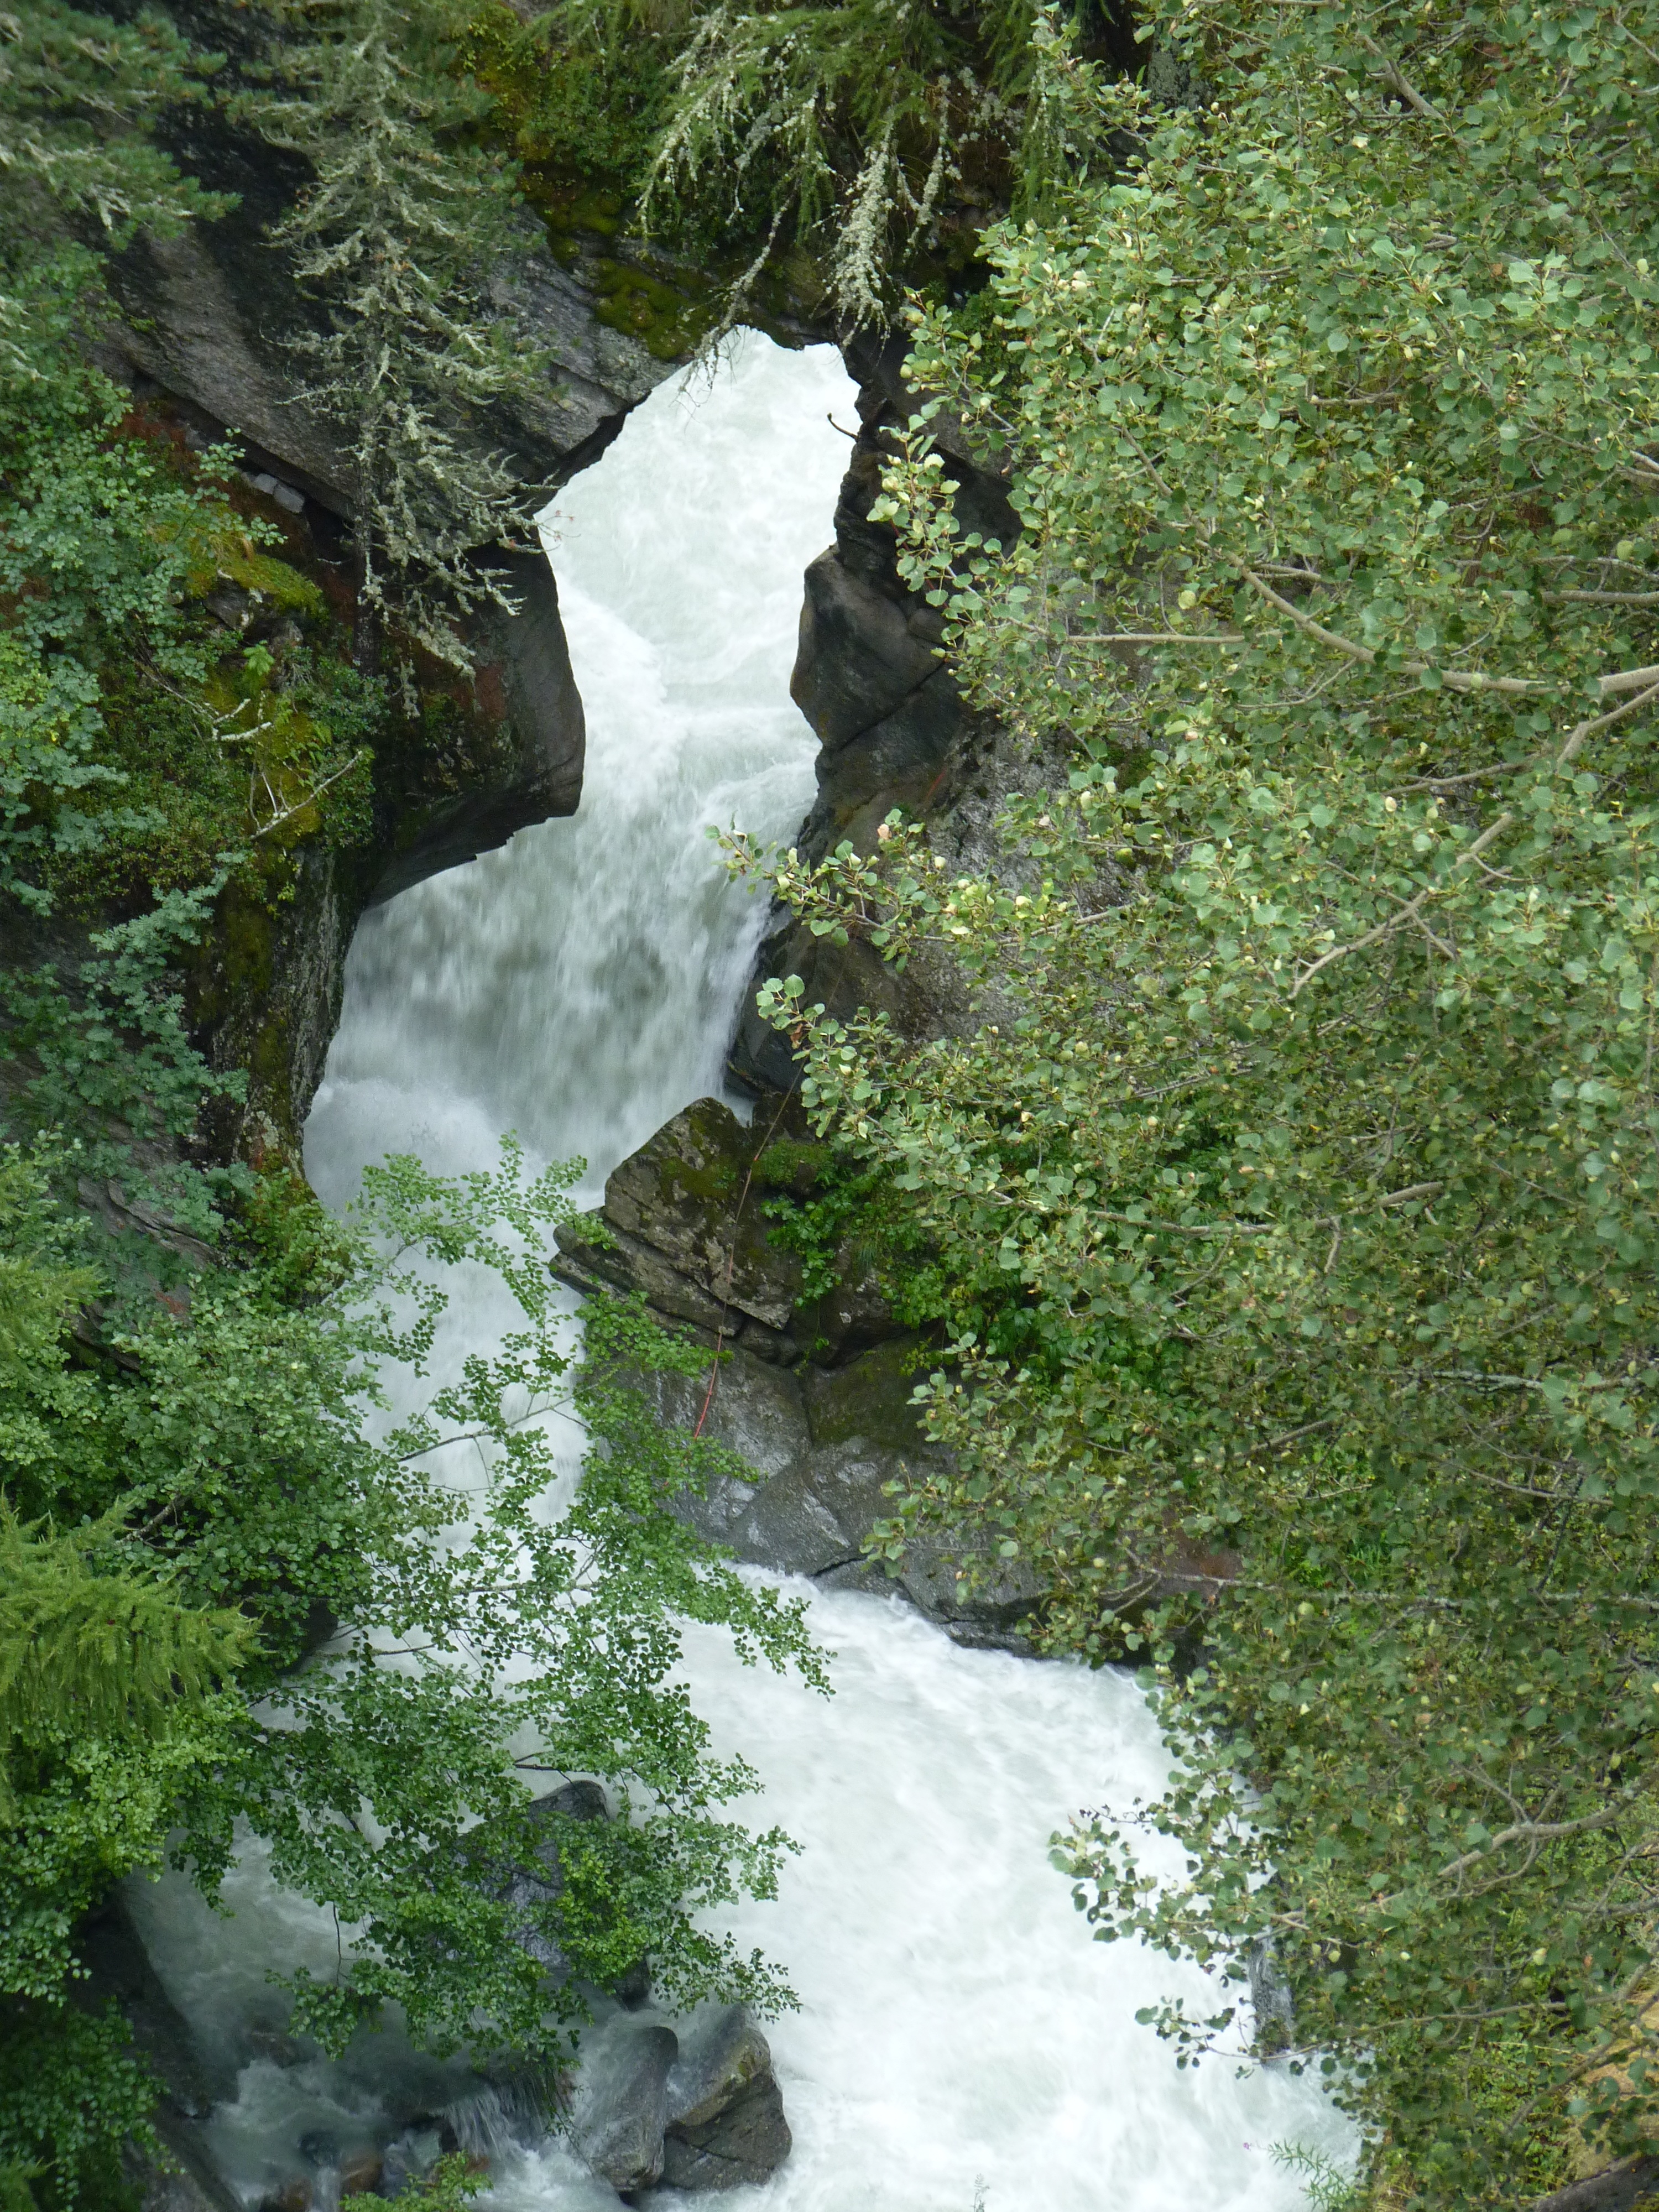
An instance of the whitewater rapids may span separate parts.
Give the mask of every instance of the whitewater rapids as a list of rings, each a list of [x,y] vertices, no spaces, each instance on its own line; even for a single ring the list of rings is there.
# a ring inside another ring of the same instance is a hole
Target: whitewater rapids
[[[768,2028],[796,2147],[773,2180],[722,2200],[736,2212],[1291,2212],[1304,2194],[1272,2147],[1292,2140],[1340,2154],[1347,2138],[1311,2081],[1272,2067],[1242,2078],[1226,2060],[1182,2073],[1135,2010],[1177,1989],[1213,2011],[1215,1985],[1133,1946],[1097,1946],[1047,1856],[1049,1836],[1080,1808],[1156,1793],[1167,1764],[1145,1703],[1126,1676],[958,1649],[933,1625],[880,1597],[811,1591],[812,1627],[835,1655],[833,1698],[738,1663],[713,1632],[687,1631],[684,1673],[723,1752],[740,1750],[766,1781],[752,1814],[799,1840],[775,1903],[738,1910],[733,1932],[783,1964],[801,2003]],[[499,1133],[516,1129],[536,1161],[584,1156],[590,1198],[613,1166],[690,1099],[720,1091],[724,1050],[763,919],[757,902],[726,882],[706,828],[734,821],[763,839],[789,837],[811,801],[815,741],[787,694],[805,564],[823,544],[847,451],[854,394],[832,349],[787,352],[746,333],[711,384],[663,386],[634,414],[605,459],[563,491],[544,522],[589,727],[586,779],[579,814],[519,835],[506,849],[409,891],[365,921],[351,952],[343,1017],[307,1133],[307,1171],[331,1204],[349,1199],[364,1162],[410,1149],[442,1171],[493,1163]],[[134,1897],[165,1980],[203,2031],[252,2002],[264,1968],[332,1950],[332,1923],[273,1892],[254,1851],[231,1880],[232,1921],[214,1920],[176,1879]],[[278,2175],[307,2124],[374,2134],[392,2068],[427,2065],[392,2038],[333,2067],[250,2060],[213,2120],[215,2149],[250,2204]],[[489,2201],[506,2212],[593,2212],[617,2201],[556,2146],[501,2152]],[[450,1352],[487,1343],[502,1317],[487,1301],[455,1316]],[[460,2078],[434,2070],[433,2097]]]

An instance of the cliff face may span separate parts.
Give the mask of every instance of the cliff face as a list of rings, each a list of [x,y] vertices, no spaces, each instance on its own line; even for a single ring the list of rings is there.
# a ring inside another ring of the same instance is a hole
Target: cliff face
[[[238,206],[213,222],[193,222],[170,240],[142,238],[111,263],[110,281],[118,311],[100,336],[101,360],[111,373],[185,398],[241,438],[252,469],[268,468],[340,518],[352,514],[356,491],[337,429],[300,401],[284,342],[315,325],[318,310],[295,283],[291,258],[267,238],[307,180],[303,164],[205,110],[174,131],[170,151],[208,189],[238,195]],[[634,404],[672,369],[628,334],[603,325],[592,293],[553,259],[540,225],[526,212],[518,224],[521,248],[513,263],[486,272],[489,301],[525,349],[546,357],[546,375],[514,405],[492,410],[487,439],[527,484],[553,486],[599,456]]]
[[[809,567],[792,693],[820,738],[819,797],[803,830],[802,850],[815,859],[844,837],[862,850],[890,809],[942,819],[965,794],[991,732],[967,708],[937,651],[943,633],[939,614],[900,580],[893,527],[871,520],[884,464],[897,450],[896,434],[916,409],[920,396],[902,381],[905,339],[859,335],[843,346],[849,373],[859,380],[859,427],[835,514],[835,543]],[[961,426],[942,415],[930,427],[958,488],[952,502],[961,527],[1012,543],[1020,526],[1007,497],[1008,478],[975,457]]]
[[[842,343],[848,371],[860,380],[857,432],[834,514],[834,542],[807,568],[792,694],[820,739],[817,798],[796,841],[805,858],[817,860],[845,839],[860,852],[872,848],[878,826],[895,807],[927,822],[934,851],[953,865],[996,865],[995,817],[1005,798],[1048,775],[1054,763],[1032,757],[991,719],[965,702],[938,649],[943,634],[939,615],[901,580],[893,526],[871,519],[886,461],[897,452],[896,434],[916,410],[920,396],[902,381],[906,340],[857,334]],[[839,1018],[861,1006],[885,1012],[905,1036],[947,1034],[971,1018],[961,980],[947,964],[920,954],[900,975],[861,941],[838,947],[783,915],[761,946],[755,981],[799,974],[809,1003],[821,1000]],[[953,501],[960,528],[1011,543],[1020,526],[1008,499],[1009,479],[975,454],[962,424],[941,414],[929,426],[957,489]],[[787,1042],[758,1018],[751,993],[746,996],[730,1054],[729,1073],[741,1089],[757,1093],[790,1090],[798,1079]]]
[[[501,556],[518,612],[487,611],[471,629],[477,670],[470,684],[428,668],[418,714],[375,743],[372,834],[343,849],[315,835],[291,843],[289,877],[274,901],[232,889],[190,985],[199,1038],[215,1066],[249,1072],[249,1105],[216,1133],[223,1146],[256,1151],[295,1146],[338,1015],[346,951],[365,908],[504,842],[520,829],[574,811],[580,797],[585,729],[549,564],[538,553]],[[160,241],[142,238],[109,265],[113,313],[92,343],[100,366],[133,392],[135,404],[195,448],[227,441],[238,450],[253,508],[284,532],[283,556],[320,582],[336,621],[350,606],[345,548],[357,492],[337,428],[304,404],[290,343],[318,314],[267,234],[306,181],[305,167],[205,109],[174,118],[170,151],[207,188],[238,196],[232,212]],[[525,349],[546,360],[546,374],[514,408],[495,410],[484,430],[526,486],[551,489],[602,454],[632,407],[675,367],[599,319],[596,298],[553,258],[540,226],[526,213],[520,227],[520,251],[487,274],[489,298]],[[246,593],[219,592],[210,602],[232,642],[304,645],[311,625]],[[209,42],[235,46],[238,27],[216,19],[198,27]]]

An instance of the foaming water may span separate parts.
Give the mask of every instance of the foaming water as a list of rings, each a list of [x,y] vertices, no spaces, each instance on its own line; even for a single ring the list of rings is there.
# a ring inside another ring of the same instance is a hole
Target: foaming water
[[[963,1649],[898,1601],[850,1593],[811,1592],[814,1633],[835,1654],[833,1698],[740,1666],[709,1632],[688,1635],[690,1675],[721,1749],[741,1749],[767,1781],[754,1815],[780,1821],[805,1847],[785,1869],[776,1905],[746,1905],[733,1923],[739,1942],[763,1944],[786,1963],[802,2007],[769,2031],[796,2144],[791,2159],[766,2187],[733,2196],[734,2212],[970,2212],[979,2192],[988,2212],[1285,2212],[1303,2196],[1271,2154],[1275,2141],[1300,2140],[1340,2150],[1343,2138],[1311,2083],[1271,2067],[1245,2080],[1224,2059],[1184,2073],[1134,2012],[1181,1990],[1205,2013],[1215,2009],[1215,1985],[1134,1945],[1097,1945],[1047,1856],[1050,1838],[1079,1809],[1161,1789],[1169,1765],[1145,1702],[1127,1675]],[[1180,1856],[1161,1842],[1143,1854],[1149,1870],[1178,1874]]]
[[[706,831],[736,822],[766,841],[792,834],[811,801],[815,739],[788,695],[805,564],[825,543],[848,446],[826,417],[849,415],[854,390],[833,348],[789,354],[751,333],[710,382],[663,386],[635,413],[602,462],[566,487],[543,520],[588,731],[583,794],[577,815],[519,833],[503,850],[419,885],[366,918],[350,951],[342,1020],[307,1132],[307,1168],[325,1198],[348,1196],[366,1159],[410,1149],[440,1169],[493,1158],[496,1137],[513,1128],[541,1158],[585,1158],[595,1194],[609,1170],[691,1097],[719,1092],[732,1020],[764,918],[761,901],[727,883]]]
[[[799,1585],[833,1664],[834,1697],[738,1662],[715,1632],[686,1628],[684,1675],[723,1752],[742,1752],[765,1781],[751,1814],[799,1841],[774,1904],[746,1903],[729,1917],[738,1939],[783,1963],[801,2003],[769,2028],[796,2148],[771,2182],[723,2198],[734,2212],[1292,2212],[1303,2193],[1270,2153],[1285,2138],[1339,2149],[1346,2138],[1311,2083],[1273,2067],[1242,2079],[1224,2060],[1182,2074],[1134,2012],[1177,1989],[1212,2009],[1213,1985],[1133,1946],[1097,1946],[1046,1856],[1049,1835],[1080,1808],[1156,1791],[1168,1766],[1143,1700],[1122,1676],[965,1650],[896,1603]],[[581,812],[400,897],[364,927],[351,955],[344,1017],[307,1136],[311,1178],[336,1203],[349,1195],[365,1162],[406,1148],[448,1170],[491,1163],[499,1131],[516,1127],[536,1158],[586,1156],[590,1187],[681,1104],[718,1086],[722,1050],[761,917],[724,882],[703,829],[733,817],[762,837],[788,834],[811,796],[812,740],[787,698],[803,567],[823,542],[846,450],[824,416],[848,417],[852,390],[828,349],[788,355],[751,337],[706,392],[660,391],[632,416],[611,454],[562,495],[550,535],[591,748]],[[139,1900],[160,1968],[184,2010],[235,2060],[234,2089],[214,2119],[215,2147],[246,2201],[255,2202],[301,2140],[352,2133],[383,2144],[417,2109],[494,2125],[505,2111],[491,2085],[416,2057],[396,2034],[360,2044],[342,2067],[251,2050],[246,2022],[267,1964],[287,1968],[333,1949],[333,1923],[272,1888],[255,1851],[232,1877],[233,1922],[215,1921],[176,1879]],[[555,2142],[534,2149],[503,2126],[490,2199],[504,2212],[596,2212],[617,2202]],[[451,1310],[445,1356],[490,1343],[506,1316],[469,1296]]]

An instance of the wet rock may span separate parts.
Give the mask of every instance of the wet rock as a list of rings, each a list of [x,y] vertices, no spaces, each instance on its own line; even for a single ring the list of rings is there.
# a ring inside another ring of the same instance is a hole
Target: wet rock
[[[963,704],[951,675],[938,668],[890,714],[835,750],[821,750],[816,766],[820,792],[801,834],[801,848],[811,857],[820,857],[844,838],[866,849],[877,827],[896,806],[912,817],[929,815],[948,797],[964,721]]]
[[[128,2026],[137,2053],[159,2080],[163,2092],[162,2110],[187,2123],[206,2119],[216,2100],[234,2094],[240,2051],[202,2050],[155,1974],[118,1889],[84,1919],[76,1931],[76,1948],[84,1974],[70,1986],[76,2001],[95,2014],[113,2002]]]
[[[377,2192],[382,2178],[383,2163],[380,2153],[372,2148],[363,2148],[348,2154],[339,2164],[339,2191],[342,2197]]]
[[[245,2212],[211,2159],[202,2125],[217,2099],[234,2092],[235,2054],[203,2052],[155,1975],[118,1890],[81,1923],[75,1944],[85,1973],[70,1986],[74,2002],[99,2015],[112,2002],[130,2028],[135,2052],[156,2077],[161,2093],[149,2119],[156,2147],[143,2148],[129,2141],[121,2152],[123,2172],[144,2212]]]
[[[307,2045],[284,2028],[256,2022],[244,2031],[244,2039],[252,2057],[283,2069],[298,2064],[308,2055]]]
[[[871,520],[885,465],[896,450],[896,434],[915,411],[920,398],[902,382],[905,339],[864,335],[844,346],[849,373],[860,379],[860,429],[836,503],[834,544],[808,568],[792,693],[820,738],[818,799],[802,831],[802,849],[816,858],[846,836],[862,849],[879,821],[896,805],[915,814],[934,816],[952,804],[973,743],[984,734],[983,719],[968,709],[938,651],[943,635],[939,615],[901,580],[892,526]],[[945,459],[959,530],[1012,543],[1020,526],[1008,498],[1009,479],[955,416],[940,410],[928,426]]]
[[[922,397],[903,383],[906,339],[864,332],[842,343],[848,372],[859,380],[859,429],[835,512],[835,543],[807,568],[792,692],[819,738],[817,799],[795,841],[805,858],[817,860],[845,839],[861,853],[873,850],[878,828],[895,807],[926,823],[935,854],[958,868],[1012,868],[995,824],[1009,795],[1041,787],[1069,764],[1042,754],[963,700],[938,648],[944,635],[939,614],[900,577],[894,526],[872,517],[885,466]],[[781,915],[761,945],[755,981],[799,975],[806,997],[844,1020],[861,1007],[885,1014],[900,1035],[914,1042],[963,1033],[981,1018],[957,963],[939,947],[921,947],[900,976],[860,939],[838,947]],[[958,532],[1012,544],[1021,526],[1009,500],[1011,477],[960,419],[941,408],[930,418],[929,431],[944,458]],[[737,1085],[759,1095],[791,1090],[800,1079],[789,1042],[758,1018],[752,995],[744,996],[727,1070]]]
[[[1533,2198],[1524,2212],[1637,2212],[1638,2207],[1650,2206],[1659,2191],[1659,2153],[1640,2153],[1541,2197]]]
[[[539,1832],[532,1849],[534,1863],[496,1869],[484,1878],[488,1892],[526,1915],[513,1931],[514,1938],[555,1980],[562,1981],[570,1973],[570,1962],[539,1917],[538,1910],[557,1902],[566,1885],[558,1832],[564,1823],[608,1820],[611,1814],[603,1789],[592,1780],[572,1781],[531,1802],[526,1809],[533,1832]],[[641,1960],[610,1993],[630,2008],[645,2002],[651,1991],[648,1962]]]
[[[763,2181],[788,2156],[792,2141],[766,2039],[746,2007],[729,2007],[682,2032],[679,2056],[669,2078],[662,2179],[665,2186],[693,2191],[720,2190]]]
[[[665,2185],[687,2191],[721,2191],[764,2181],[788,2155],[793,2144],[778,2085],[769,2076],[738,2096],[716,2117],[701,2124],[673,2128],[665,2136],[660,2179]]]
[[[623,2193],[648,2187],[662,2175],[669,2077],[678,2052],[678,2040],[672,2030],[659,2027],[635,2027],[623,2036],[608,2037],[596,2075],[581,2096],[572,2124],[572,2144],[594,2172]]]
[[[707,1376],[641,1377],[664,1422],[702,1430],[745,1462],[746,1473],[717,1478],[704,1495],[682,1495],[672,1510],[701,1534],[750,1564],[904,1597],[968,1641],[1026,1650],[1020,1626],[1042,1594],[1027,1569],[1008,1569],[968,1538],[915,1540],[895,1564],[866,1558],[870,1536],[921,1466],[944,1458],[922,1434],[910,1396],[934,1355],[921,1336],[897,1325],[874,1272],[848,1243],[838,1256],[836,1283],[822,1299],[803,1300],[799,1261],[769,1243],[763,1194],[782,1187],[808,1195],[827,1156],[823,1147],[767,1124],[746,1128],[719,1101],[702,1100],[673,1119],[610,1178],[602,1209],[558,1232],[560,1273],[580,1290],[611,1287],[639,1293],[666,1323],[690,1325],[711,1347]],[[787,1323],[760,1338],[761,1314]]]
[[[968,1648],[1004,1650],[1026,1656],[1034,1649],[1024,1629],[1042,1602],[1045,1586],[1024,1562],[1005,1563],[996,1558],[988,1540],[970,1531],[956,1532],[910,1540],[897,1562],[855,1560],[819,1577],[826,1586],[901,1594],[921,1611],[944,1625],[954,1640]]]
[[[775,1358],[793,1357],[792,1325],[803,1279],[800,1260],[771,1243],[753,1174],[765,1133],[746,1129],[724,1103],[704,1098],[678,1115],[612,1173],[600,1213],[556,1232],[563,1275],[580,1289],[601,1284],[641,1292],[661,1314],[741,1342],[751,1328]]]
[[[908,696],[939,674],[937,617],[922,602],[909,609],[848,571],[833,548],[818,556],[807,568],[792,693],[827,751],[834,752],[890,715]]]
[[[1273,1937],[1270,1932],[1255,1938],[1246,1950],[1244,1961],[1251,2005],[1255,2014],[1256,2049],[1267,2054],[1285,2048],[1293,2039],[1295,2017],[1293,1996],[1278,1957]]]
[[[714,2118],[752,2086],[770,2076],[769,2045],[747,2007],[740,2004],[721,2008],[702,2021],[689,2025],[679,2033],[678,2054],[667,2084],[666,2121],[675,2130],[700,2127]]]
[[[875,1346],[845,1364],[828,1369],[816,1365],[802,1372],[802,1393],[813,1443],[819,1447],[840,1445],[855,1439],[893,1451],[915,1452],[919,1440],[915,1393],[932,1362],[921,1339],[912,1331]]]
[[[443,2145],[436,2125],[409,2128],[390,2143],[384,2153],[378,2187],[380,2195],[391,2199],[412,2184],[424,2178],[441,2157]]]
[[[661,2185],[687,2191],[720,2190],[765,2180],[790,2152],[791,2137],[765,2037],[745,2007],[719,2009],[682,2024],[678,2033],[660,2026],[610,2032],[598,2039],[588,2061],[590,2078],[573,2121],[572,2142],[596,2173],[625,2193]]]
[[[566,457],[592,458],[610,441],[624,413],[674,371],[675,363],[655,359],[636,338],[599,321],[596,298],[578,273],[562,268],[550,254],[540,224],[528,216],[519,224],[520,251],[490,270],[486,295],[523,337],[547,356],[550,373],[543,383],[492,410],[492,429],[527,463],[540,459],[540,474],[567,473]]]
[[[404,810],[392,852],[373,886],[369,903],[380,903],[425,878],[499,848],[519,830],[551,817],[573,814],[580,800],[585,756],[585,716],[560,617],[556,580],[546,557],[538,552],[501,556],[498,567],[519,607],[515,614],[486,608],[473,623],[474,696],[497,734],[491,771],[470,777],[459,792]]]
[[[527,1917],[513,1929],[514,1940],[550,1972],[562,1978],[569,1971],[565,1955],[533,1915],[537,1908],[553,1904],[563,1893],[565,1877],[558,1845],[558,1830],[564,1821],[604,1820],[609,1810],[601,1788],[591,1781],[580,1780],[567,1784],[532,1801],[526,1812],[538,1838],[532,1846],[534,1864],[514,1867],[490,1878],[487,1887],[509,1907],[526,1911]]]
[[[122,2148],[121,2164],[124,2178],[137,2192],[141,2212],[246,2212],[214,2165],[195,2127],[162,2112],[152,2115],[150,2124],[158,2141],[158,2151],[141,2151],[130,2142]]]
[[[259,2200],[257,2212],[311,2212],[314,2197],[313,2183],[309,2177],[295,2177],[267,2191]]]
[[[813,934],[806,925],[783,915],[763,940],[757,959],[757,982],[768,977],[799,976],[806,1004],[823,1004],[832,1019],[849,1021],[862,1009],[885,1015],[900,1036],[915,1040],[941,1034],[947,1025],[946,1005],[957,1024],[957,1004],[967,1005],[959,983],[940,982],[922,972],[926,963],[913,960],[902,974],[888,964],[868,942],[854,936],[844,946]],[[727,1073],[738,1091],[768,1101],[796,1090],[801,1079],[790,1039],[760,1018],[751,989],[743,1000],[728,1057]],[[878,823],[888,809],[884,805],[871,818]]]

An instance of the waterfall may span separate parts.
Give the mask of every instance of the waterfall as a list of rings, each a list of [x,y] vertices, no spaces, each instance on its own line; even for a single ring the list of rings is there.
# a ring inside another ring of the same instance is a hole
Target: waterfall
[[[763,838],[788,838],[811,803],[815,739],[787,695],[805,563],[824,542],[848,445],[826,417],[852,421],[852,389],[832,349],[788,355],[755,339],[710,383],[663,386],[632,418],[604,460],[563,490],[543,520],[589,732],[583,794],[576,817],[520,833],[504,850],[411,890],[365,919],[351,949],[343,1018],[307,1133],[307,1168],[325,1199],[349,1195],[363,1161],[410,1148],[442,1170],[493,1158],[497,1135],[512,1128],[543,1158],[586,1158],[594,1199],[611,1168],[692,1097],[719,1093],[730,1026],[764,918],[762,901],[726,884],[706,830],[736,821]]]
[[[1048,1836],[1078,1808],[1157,1791],[1168,1766],[1144,1700],[1123,1675],[958,1649],[935,1626],[879,1596],[811,1592],[813,1628],[835,1656],[833,1698],[735,1661],[723,1638],[689,1627],[684,1671],[721,1752],[742,1751],[766,1781],[752,1814],[799,1840],[775,1902],[740,1907],[734,1933],[783,1964],[801,2003],[768,2028],[796,2148],[770,2183],[723,2199],[739,2212],[1291,2212],[1303,2192],[1271,2153],[1285,2138],[1340,2149],[1346,2138],[1311,2083],[1271,2067],[1243,2079],[1224,2059],[1183,2074],[1134,2012],[1175,1989],[1213,2008],[1213,1985],[1133,1946],[1097,1947],[1046,1857]],[[803,567],[823,544],[848,448],[826,416],[850,422],[853,392],[833,350],[787,353],[748,335],[710,386],[661,389],[636,412],[605,460],[563,492],[546,523],[590,738],[581,810],[400,897],[367,921],[351,952],[344,1016],[307,1133],[307,1169],[331,1202],[349,1197],[364,1161],[408,1148],[446,1171],[489,1161],[508,1127],[540,1158],[586,1156],[588,1188],[683,1103],[720,1088],[721,1053],[763,916],[723,878],[705,826],[734,819],[764,838],[789,834],[811,799],[814,741],[787,696]],[[137,1899],[160,1970],[186,2013],[228,2050],[266,1962],[289,1966],[334,1944],[332,1922],[272,1892],[256,1851],[232,1875],[233,1923],[213,1920],[175,1879]],[[251,2202],[277,2147],[331,2109],[385,2138],[404,2108],[455,2102],[466,2089],[392,2037],[337,2068],[246,2057],[215,2126],[218,2152]],[[504,2212],[582,2212],[617,2202],[557,2147],[507,2143],[488,2199]],[[391,2086],[400,2066],[435,2075],[406,2094]],[[489,1310],[469,1308],[458,1328],[487,1338]]]

